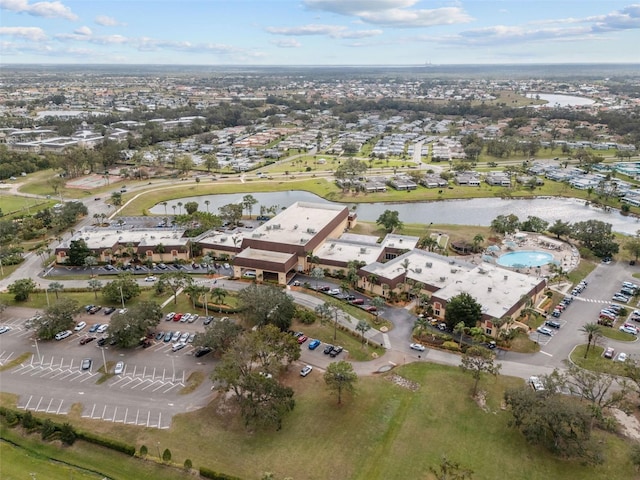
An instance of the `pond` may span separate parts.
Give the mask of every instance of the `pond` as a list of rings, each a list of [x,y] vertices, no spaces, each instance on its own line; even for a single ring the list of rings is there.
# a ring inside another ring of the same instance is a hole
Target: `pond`
[[[607,212],[586,204],[584,200],[565,198],[546,197],[530,199],[510,199],[488,198],[406,203],[372,203],[346,204],[350,209],[354,206],[360,220],[374,222],[386,209],[398,211],[400,220],[406,223],[475,225],[489,226],[492,220],[499,215],[514,214],[524,221],[529,216],[539,217],[551,223],[558,219],[571,223],[593,219],[600,220],[613,225],[613,231],[633,235],[640,229],[640,224],[637,218],[622,215],[617,209]],[[189,197],[168,201],[166,208],[160,203],[150,209],[150,213],[157,215],[171,215],[185,211],[176,204],[194,201],[199,204],[199,210],[217,213],[219,207],[227,204],[241,202],[245,193],[209,195]],[[256,193],[251,194],[259,201],[252,211],[253,216],[260,214],[260,206],[276,206],[277,212],[298,201],[322,203],[332,203],[314,194],[303,191],[284,191],[282,192]],[[204,201],[210,201],[208,206]]]
[[[595,101],[589,98],[579,96],[560,94],[538,93],[534,92],[526,94],[526,97],[534,99],[538,98],[547,102],[546,104],[539,106],[552,107],[560,107],[583,106],[595,104]]]

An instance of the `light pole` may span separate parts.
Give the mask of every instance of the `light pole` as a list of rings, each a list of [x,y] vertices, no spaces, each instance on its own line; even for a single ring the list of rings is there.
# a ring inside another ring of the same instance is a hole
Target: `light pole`
[[[49,308],[50,304],[48,293],[48,287],[46,286],[45,285],[44,290],[46,298],[47,305]]]
[[[108,372],[107,371],[107,367],[106,360],[104,352],[104,347],[100,347],[102,353],[104,369],[104,372],[105,376]]]
[[[157,448],[159,460],[161,458],[160,449],[160,443],[158,440],[157,444]]]
[[[120,286],[119,289],[121,298],[122,308],[124,311],[125,307],[125,303],[123,293],[122,286]]]
[[[38,357],[38,361],[41,362],[41,358],[39,350],[38,341],[36,337],[35,339],[35,346],[37,353]]]
[[[172,365],[172,369],[173,373],[172,378],[172,382],[175,382],[175,366],[174,359],[175,358],[171,357]]]
[[[205,312],[205,316],[208,316],[208,305],[207,298],[207,294],[205,291],[204,296],[204,300]]]

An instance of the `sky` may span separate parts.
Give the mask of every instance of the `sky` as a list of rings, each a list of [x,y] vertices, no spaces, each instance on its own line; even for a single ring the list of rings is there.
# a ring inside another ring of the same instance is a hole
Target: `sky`
[[[151,64],[192,65],[388,65],[591,63],[640,63],[640,2],[609,0],[183,0],[0,0],[0,64]]]

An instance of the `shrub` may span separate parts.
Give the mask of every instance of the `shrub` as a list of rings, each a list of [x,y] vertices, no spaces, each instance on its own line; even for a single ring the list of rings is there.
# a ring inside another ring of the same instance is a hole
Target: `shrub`
[[[165,462],[167,463],[171,461],[172,456],[171,452],[168,448],[163,451],[162,458],[163,462]]]
[[[190,470],[192,467],[192,461],[190,459],[186,459],[184,463],[184,466],[185,470]]]
[[[55,424],[49,419],[47,419],[43,422],[41,432],[41,437],[44,441],[45,440],[50,437],[55,433],[57,429]]]
[[[139,455],[143,457],[147,455],[148,453],[148,449],[145,444],[140,447]]]
[[[450,341],[445,341],[442,345],[443,348],[449,350],[454,351],[458,351],[460,350],[459,346],[456,342]]]
[[[60,428],[60,437],[61,441],[67,445],[71,445],[76,441],[77,435],[72,426],[68,423],[64,423]]]
[[[134,455],[136,450],[134,446],[130,445],[114,440],[107,438],[101,437],[92,433],[88,432],[81,432],[77,432],[77,437],[86,441],[92,443],[106,447],[126,454],[132,456]]]
[[[35,429],[38,425],[38,420],[34,417],[30,411],[26,411],[22,417],[21,422],[22,425],[25,429],[30,430]]]
[[[204,467],[200,467],[199,472],[200,476],[206,478],[214,480],[240,480],[240,478],[227,475],[223,473],[219,473],[213,470]]]

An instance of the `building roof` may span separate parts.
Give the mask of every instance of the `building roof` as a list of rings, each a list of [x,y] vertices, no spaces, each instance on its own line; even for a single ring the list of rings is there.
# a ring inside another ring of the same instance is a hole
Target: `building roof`
[[[280,213],[275,217],[253,230],[249,238],[269,242],[299,246],[303,246],[310,242],[319,232],[333,221],[341,212],[348,212],[347,206],[304,202],[296,202],[288,208]]]
[[[275,263],[279,263],[283,264],[290,260],[293,254],[289,253],[274,252],[270,251],[257,249],[249,247],[238,254],[234,259],[249,259],[255,261],[263,261]]]
[[[147,229],[117,230],[110,228],[99,228],[89,227],[76,232],[71,238],[62,242],[57,248],[60,249],[66,249],[70,247],[70,242],[84,239],[89,249],[96,250],[111,248],[118,244],[125,245],[129,243],[140,247],[147,246],[153,247],[159,244],[174,246],[187,245],[190,239],[183,237],[184,230],[169,230]]]
[[[350,261],[360,261],[369,264],[378,260],[384,248],[381,244],[375,243],[352,241],[345,240],[341,237],[340,239],[329,239],[319,248],[314,251],[314,254],[320,259],[320,263],[327,261],[346,263]]]
[[[546,281],[543,279],[504,269],[492,264],[484,263],[469,271],[460,271],[456,274],[450,276],[446,286],[434,293],[435,296],[446,301],[462,293],[468,293],[482,305],[482,313],[495,318],[501,318],[525,295],[529,294],[535,287]]]

